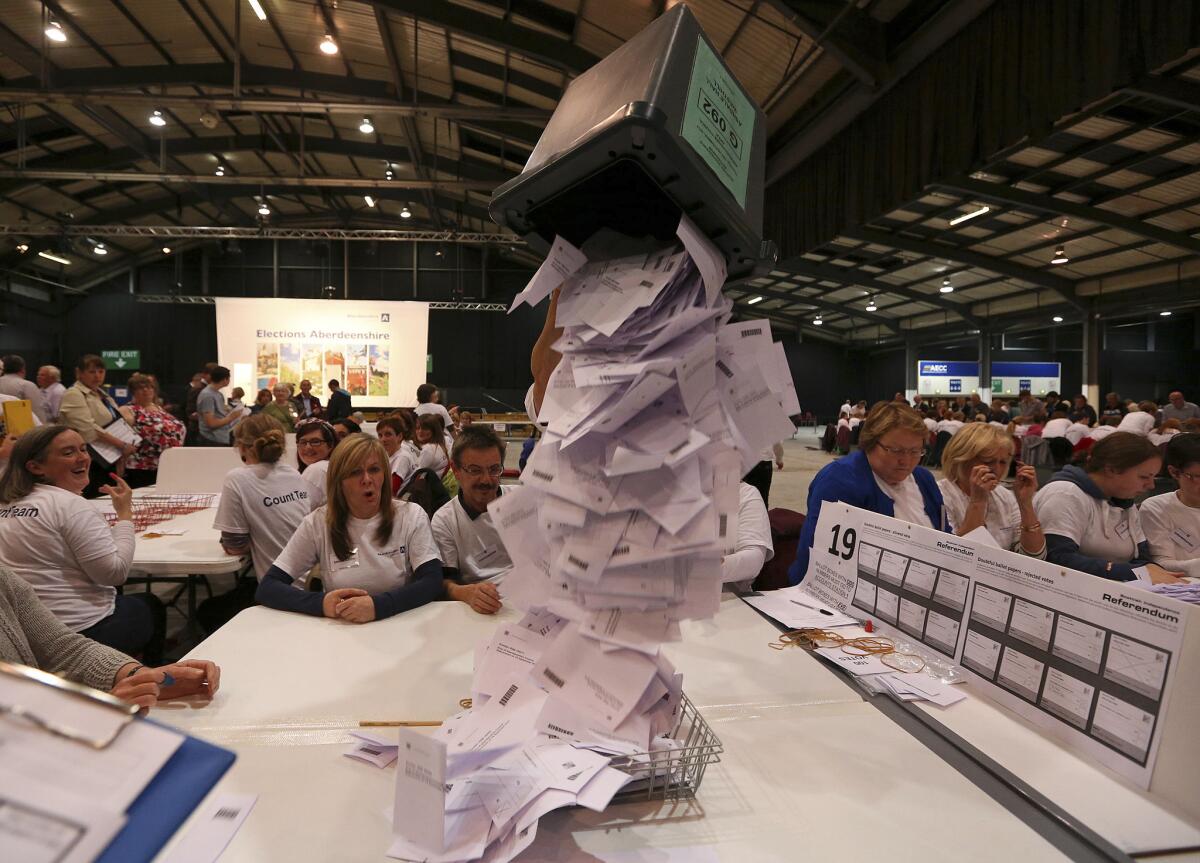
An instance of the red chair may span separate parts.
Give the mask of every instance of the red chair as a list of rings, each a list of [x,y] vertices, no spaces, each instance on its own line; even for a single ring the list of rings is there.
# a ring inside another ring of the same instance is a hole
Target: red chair
[[[788,586],[788,570],[795,559],[800,534],[805,521],[805,515],[785,508],[773,508],[768,513],[771,528],[774,556],[765,566],[753,583],[754,590],[771,590]]]

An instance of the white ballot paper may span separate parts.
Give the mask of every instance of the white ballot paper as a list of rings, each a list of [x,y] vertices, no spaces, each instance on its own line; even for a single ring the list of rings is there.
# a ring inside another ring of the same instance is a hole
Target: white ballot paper
[[[602,231],[576,249],[558,237],[549,257],[516,302],[535,304],[559,287],[555,323],[563,332],[552,348],[562,356],[550,376],[537,419],[547,429],[528,460],[522,483],[488,509],[513,566],[504,581],[505,602],[527,613],[520,625],[502,625],[476,653],[472,708],[450,720],[432,736],[446,744],[451,790],[442,802],[448,841],[451,815],[456,817],[462,849],[433,849],[397,824],[396,835],[440,855],[426,858],[450,863],[478,850],[488,861],[506,861],[532,841],[539,816],[569,804],[602,810],[634,775],[678,782],[662,753],[680,749],[683,679],[661,655],[662,643],[680,638],[680,620],[712,617],[720,606],[720,560],[737,542],[738,480],[766,446],[793,433],[787,410],[796,400],[784,357],[764,323],[729,326],[733,305],[721,293],[727,269],[722,253],[685,216],[678,225],[678,242],[667,246]]]

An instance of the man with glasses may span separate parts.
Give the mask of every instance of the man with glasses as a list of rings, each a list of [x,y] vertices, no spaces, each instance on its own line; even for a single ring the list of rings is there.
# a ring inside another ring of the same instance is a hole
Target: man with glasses
[[[799,539],[796,559],[788,570],[791,584],[802,582],[807,572],[821,507],[826,502],[840,502],[908,522],[947,531],[954,531],[945,516],[944,501],[934,476],[918,464],[923,455],[927,432],[920,414],[906,404],[894,401],[877,403],[871,410],[861,427],[858,449],[822,468],[810,483],[806,519]]]
[[[500,477],[503,472],[505,445],[490,427],[471,425],[463,429],[454,444],[451,454],[451,467],[459,485],[459,494],[440,508],[433,516],[431,525],[434,538],[439,549],[448,597],[468,604],[479,613],[491,615],[501,608],[501,596],[496,586],[513,565],[486,509],[500,496]]]

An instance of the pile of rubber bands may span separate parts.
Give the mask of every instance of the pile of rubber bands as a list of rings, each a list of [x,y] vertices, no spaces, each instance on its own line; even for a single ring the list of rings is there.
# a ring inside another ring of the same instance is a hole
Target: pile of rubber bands
[[[904,673],[917,673],[925,669],[925,660],[918,654],[899,651],[893,641],[887,637],[867,636],[848,638],[835,631],[816,628],[788,630],[781,634],[778,641],[768,644],[773,649],[782,650],[792,645],[811,650],[818,648],[840,648],[843,653],[854,656],[877,656],[885,666]]]

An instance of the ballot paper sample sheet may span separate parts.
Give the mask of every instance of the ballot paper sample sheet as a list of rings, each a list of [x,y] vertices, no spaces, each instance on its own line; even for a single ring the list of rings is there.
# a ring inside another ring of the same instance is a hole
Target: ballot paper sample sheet
[[[809,571],[801,588],[831,607],[876,622],[882,631],[916,640],[960,664],[980,691],[1143,787],[1148,787],[1191,607],[1128,583],[1112,582],[1024,556],[834,502],[822,507]]]

